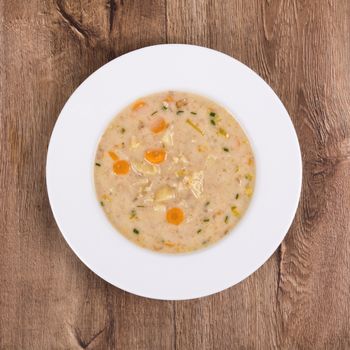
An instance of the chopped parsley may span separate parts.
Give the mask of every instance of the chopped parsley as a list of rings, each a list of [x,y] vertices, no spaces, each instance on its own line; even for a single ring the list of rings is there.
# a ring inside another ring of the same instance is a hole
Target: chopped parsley
[[[239,198],[239,194],[237,193],[235,197],[235,199],[238,199]]]
[[[130,213],[130,217],[128,218],[132,219],[137,218],[137,214],[135,209],[132,209]]]
[[[229,152],[229,149],[227,147],[223,147],[223,151],[228,152]]]
[[[168,108],[168,107],[163,105],[162,108],[163,110],[167,110]]]
[[[122,128],[121,129],[121,133],[124,134],[126,130],[124,127]]]
[[[100,167],[101,165],[101,164],[96,162],[95,165]]]
[[[210,122],[211,124],[215,126],[216,124],[215,120],[211,119]]]
[[[191,114],[196,115],[197,115],[197,113],[192,111],[191,110]]]
[[[210,220],[211,219],[207,218],[202,221],[204,222],[209,222]]]
[[[226,222],[224,223],[227,223],[229,218],[230,217],[226,216],[224,221]]]
[[[208,206],[210,203],[208,200],[205,204],[205,206]]]
[[[208,114],[212,117],[215,117],[216,115],[216,113],[215,112],[211,112]]]
[[[101,206],[104,206],[104,202],[102,201],[100,201]]]
[[[138,234],[139,234],[139,230],[135,228],[133,229],[133,233]]]
[[[175,113],[178,115],[179,115],[185,112],[182,110],[180,110]]]
[[[197,232],[198,235],[202,230],[203,229],[198,229]]]

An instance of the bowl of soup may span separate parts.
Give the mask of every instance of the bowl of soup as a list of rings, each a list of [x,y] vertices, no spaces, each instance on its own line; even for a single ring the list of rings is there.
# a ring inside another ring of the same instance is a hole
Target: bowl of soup
[[[68,244],[82,261],[99,276],[118,287],[133,293],[152,298],[172,300],[196,298],[220,291],[237,283],[252,273],[267,260],[281,242],[293,219],[299,199],[301,183],[301,159],[297,137],[289,116],[283,105],[271,88],[255,73],[238,61],[226,55],[210,49],[188,45],[157,45],[132,52],[113,60],[91,75],[70,97],[57,120],[49,145],[47,164],[47,184],[50,203],[57,223]]]

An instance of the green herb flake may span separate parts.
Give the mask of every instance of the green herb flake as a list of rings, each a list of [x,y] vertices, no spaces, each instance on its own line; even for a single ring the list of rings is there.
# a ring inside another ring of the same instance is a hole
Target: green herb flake
[[[207,218],[202,221],[204,222],[209,222],[210,220],[211,219]]]
[[[208,114],[212,117],[215,117],[216,115],[216,113],[215,112],[211,112]]]
[[[182,110],[180,110],[175,113],[178,115],[179,115],[185,112]]]
[[[195,112],[191,111],[191,114],[196,115],[197,115],[197,112]]]
[[[216,124],[215,120],[211,119],[210,122],[212,125],[216,126]]]
[[[155,115],[158,111],[154,111],[151,115],[151,116]]]
[[[205,204],[205,206],[208,206],[210,203],[210,201],[207,201]]]
[[[229,152],[229,149],[227,147],[223,147],[223,151],[228,152]]]
[[[138,208],[144,208],[146,206],[142,205],[137,205]]]
[[[240,217],[240,213],[237,208],[236,206],[232,206],[231,209],[232,214],[236,217]]]
[[[138,229],[134,228],[133,231],[134,234],[139,234],[140,233]]]
[[[239,194],[237,193],[235,197],[236,201],[239,197]]]
[[[100,205],[103,206],[104,206],[104,202],[102,201],[100,201]]]
[[[100,167],[101,165],[101,164],[96,162],[95,165]]]
[[[226,222],[224,223],[227,223],[229,218],[229,216],[226,216],[224,221]]]
[[[130,214],[129,218],[132,219],[137,218],[137,214],[135,209],[132,209],[130,213]]]
[[[168,107],[163,105],[162,108],[162,110],[167,110],[168,108]]]
[[[194,123],[189,119],[187,119],[186,122],[188,124],[195,130],[201,134],[203,136],[204,136],[204,132]]]
[[[197,232],[198,235],[201,231],[202,233],[202,229],[198,229]]]
[[[126,130],[123,126],[123,129],[122,127],[120,132],[123,134],[124,134]]]
[[[246,179],[250,181],[254,178],[253,177],[251,174],[246,174],[245,176],[245,180]]]
[[[218,134],[226,138],[230,137],[229,136],[229,135],[225,129],[223,128],[219,128]]]

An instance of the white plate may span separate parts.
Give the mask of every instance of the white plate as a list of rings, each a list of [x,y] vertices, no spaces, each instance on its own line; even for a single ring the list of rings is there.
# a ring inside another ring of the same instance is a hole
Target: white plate
[[[50,140],[47,162],[47,184],[50,202],[57,223],[67,242],[79,258],[94,272],[109,283],[137,295],[158,299],[175,300],[197,298],[221,291],[239,282],[254,272],[271,256],[283,239],[291,224],[296,211],[301,189],[302,170],[300,150],[296,134],[287,112],[279,99],[272,90],[258,75],[238,61],[222,53],[206,48],[187,45],[158,45],[137,50],[117,58],[102,67],[83,82],[68,100],[57,121]],[[106,218],[95,196],[93,174],[95,153],[99,138],[110,120],[124,107],[140,96],[168,89],[193,92],[204,95],[227,107],[236,117],[250,138],[255,155],[257,172],[255,193],[249,208],[239,224],[226,238],[206,249],[189,254],[171,255],[156,253],[140,248],[127,240],[113,228]]]

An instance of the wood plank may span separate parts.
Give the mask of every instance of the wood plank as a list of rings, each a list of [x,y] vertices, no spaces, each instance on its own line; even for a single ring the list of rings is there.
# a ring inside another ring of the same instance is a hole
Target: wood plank
[[[349,258],[346,254],[349,247],[349,195],[349,134],[350,130],[349,113],[349,64],[349,1],[339,1],[302,2],[296,1],[204,1],[189,2],[183,1],[168,1],[168,38],[170,42],[182,42],[208,46],[236,57],[256,71],[271,85],[281,98],[291,115],[300,139],[304,162],[304,174],[303,193],[296,219],[280,249],[258,272],[237,286],[217,295],[197,301],[181,302],[176,305],[177,343],[180,349],[191,349],[191,343],[202,349],[265,348],[307,349],[312,348],[347,348],[349,343]],[[328,327],[328,318],[332,319],[332,326]],[[178,7],[187,9],[179,13]],[[321,294],[327,306],[320,300]]]
[[[204,299],[178,303],[176,309],[177,333],[177,344],[179,349],[192,349],[192,344],[196,344],[195,349],[229,349],[233,348],[252,349],[275,349],[280,342],[281,325],[277,302],[277,293],[279,258],[276,253],[259,271],[242,283],[221,293]],[[180,7],[186,7],[186,11],[182,13],[177,12],[178,1],[168,3],[168,37],[170,42],[184,42],[207,46],[229,54],[247,64],[261,74],[267,76],[267,64],[265,56],[261,55],[264,44],[264,39],[259,33],[263,27],[261,1],[242,1],[233,2],[227,1],[216,2],[212,1],[201,1],[191,2],[192,7],[188,7],[188,2],[182,0]],[[198,23],[196,27],[187,25],[192,22]]]
[[[71,93],[88,75],[115,56],[144,45],[165,42],[165,1],[136,2],[46,1],[28,1],[25,6],[19,2],[1,2],[1,107],[1,201],[2,205],[0,221],[2,250],[0,257],[0,349],[79,349],[83,348],[106,349],[149,349],[151,344],[156,348],[169,349],[173,344],[173,306],[171,302],[149,301],[126,293],[104,282],[85,267],[65,243],[56,226],[49,208],[45,185],[45,173],[46,151],[52,129],[60,110]],[[162,331],[166,336],[156,337]]]

